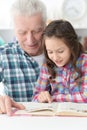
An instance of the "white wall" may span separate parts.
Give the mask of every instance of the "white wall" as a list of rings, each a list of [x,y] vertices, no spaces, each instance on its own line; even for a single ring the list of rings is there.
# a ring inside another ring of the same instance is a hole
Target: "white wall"
[[[11,29],[0,29],[0,36],[4,41],[6,43],[14,41],[16,39],[15,36],[14,31]]]
[[[64,15],[63,10],[64,6],[63,5],[65,1],[68,1],[66,0],[42,0],[45,4],[47,8],[48,19],[50,20],[64,18]],[[11,27],[11,23],[10,10],[11,4],[16,0],[0,0],[0,29],[12,28]],[[76,20],[73,21],[69,19],[72,24],[73,24],[75,28],[87,28],[87,15],[86,15],[87,13],[85,13],[84,15],[85,16],[80,19]],[[87,12],[87,0],[85,0],[86,2],[86,12]],[[71,0],[71,5],[72,3],[72,2],[73,1]],[[74,1],[77,1],[77,0],[73,0]],[[78,0],[78,1],[81,1],[79,0]]]
[[[16,0],[0,0],[0,36],[6,41],[4,42],[8,42],[14,40],[14,32],[10,29],[12,28],[11,23],[10,10],[11,4]],[[48,20],[59,19],[64,18],[63,9],[63,5],[64,1],[68,1],[66,0],[42,0],[45,4],[47,8],[47,10]],[[87,36],[87,15],[85,14],[83,18],[73,21],[70,21],[77,30],[76,30],[78,34],[84,37],[85,36]],[[72,1],[76,1],[78,0],[74,0]],[[86,2],[87,4],[87,0],[85,0]]]
[[[11,23],[10,10],[11,4],[14,3],[12,2],[16,0],[0,0],[0,29],[6,29],[11,28]]]

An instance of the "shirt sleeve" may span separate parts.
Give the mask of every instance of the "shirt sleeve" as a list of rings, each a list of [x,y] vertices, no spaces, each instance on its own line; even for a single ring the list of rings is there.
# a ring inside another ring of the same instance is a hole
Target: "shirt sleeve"
[[[34,91],[32,101],[38,102],[38,94],[42,91],[49,91],[48,78],[48,72],[46,66],[43,65],[40,70],[40,74],[36,84],[34,88]]]

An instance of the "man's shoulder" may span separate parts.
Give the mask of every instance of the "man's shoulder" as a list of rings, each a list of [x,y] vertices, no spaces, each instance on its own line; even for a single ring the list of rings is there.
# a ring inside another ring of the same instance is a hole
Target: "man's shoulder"
[[[0,46],[0,53],[4,53],[5,52],[13,49],[14,47],[14,45],[15,47],[17,43],[12,42],[8,43],[4,44],[6,45]]]

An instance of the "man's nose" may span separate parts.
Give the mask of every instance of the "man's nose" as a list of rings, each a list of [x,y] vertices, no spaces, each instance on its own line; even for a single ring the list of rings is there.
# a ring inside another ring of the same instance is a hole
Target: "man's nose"
[[[29,43],[33,43],[32,42],[34,38],[34,37],[32,33],[33,32],[28,32],[27,35],[27,40]]]

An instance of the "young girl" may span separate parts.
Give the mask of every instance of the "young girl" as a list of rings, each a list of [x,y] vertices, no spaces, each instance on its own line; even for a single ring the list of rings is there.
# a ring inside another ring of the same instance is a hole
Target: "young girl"
[[[46,27],[46,29],[44,32],[44,51],[46,59],[46,64],[42,66],[37,84],[36,83],[33,99],[33,101],[42,102],[87,102],[87,55],[84,53],[82,45],[80,43],[76,33],[74,29],[71,24],[67,21],[61,20],[57,20],[52,22]]]

